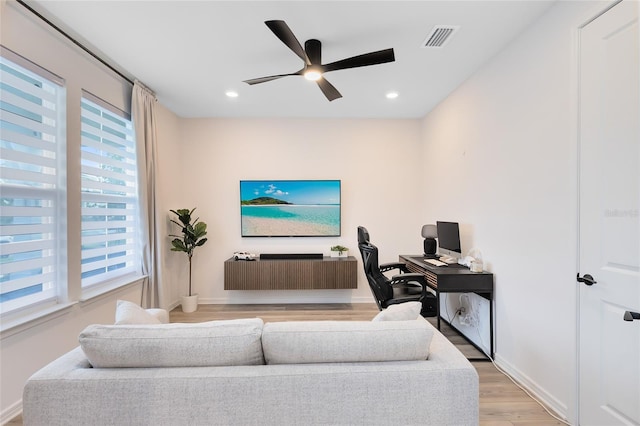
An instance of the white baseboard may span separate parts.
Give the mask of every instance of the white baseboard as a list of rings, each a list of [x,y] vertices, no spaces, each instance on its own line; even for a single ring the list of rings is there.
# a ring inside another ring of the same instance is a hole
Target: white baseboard
[[[21,399],[4,410],[0,414],[0,425],[4,425],[22,413],[22,401]]]
[[[497,354],[495,356],[495,363],[517,382],[548,408],[565,420],[568,418],[568,409],[566,405],[550,394],[536,382],[516,368]]]
[[[270,297],[262,295],[256,295],[236,299],[222,298],[199,298],[199,304],[287,304],[340,303],[374,303],[371,297],[351,297],[347,299],[343,297],[334,297],[330,296],[321,298],[315,297],[313,299],[303,298],[292,296],[284,296],[280,295],[275,297]],[[178,301],[176,306],[180,304]]]
[[[371,296],[348,297],[332,295],[328,295],[324,297],[313,296],[313,298],[279,294],[277,295],[270,295],[262,293],[260,294],[247,294],[240,298],[204,298],[200,297],[198,303],[203,305],[210,304],[221,304],[225,305],[230,304],[295,304],[330,303],[376,303]],[[181,305],[180,299],[172,302],[167,306],[169,311]]]

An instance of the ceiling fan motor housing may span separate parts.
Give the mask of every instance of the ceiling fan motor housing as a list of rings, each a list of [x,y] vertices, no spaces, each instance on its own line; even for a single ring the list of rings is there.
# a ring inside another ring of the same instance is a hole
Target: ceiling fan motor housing
[[[305,51],[312,65],[321,65],[321,42],[316,39],[310,39],[305,42]]]

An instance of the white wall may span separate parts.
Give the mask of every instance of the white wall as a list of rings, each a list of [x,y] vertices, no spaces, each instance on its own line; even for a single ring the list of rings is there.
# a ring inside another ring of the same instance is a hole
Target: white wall
[[[463,251],[476,247],[482,251],[486,268],[495,273],[495,289],[497,361],[560,412],[575,420],[576,313],[577,179],[575,29],[598,4],[583,2],[560,2],[443,102],[423,120],[425,174],[423,178],[426,216],[433,220],[443,218],[460,221]],[[428,185],[433,177],[440,185]]]
[[[420,228],[422,224],[415,183],[420,182],[423,171],[421,161],[420,120],[393,120],[215,119],[181,119],[180,148],[181,156],[167,157],[161,168],[175,167],[180,170],[182,183],[171,209],[196,207],[201,220],[207,222],[209,242],[197,250],[193,260],[193,284],[203,303],[255,303],[372,302],[371,293],[358,265],[358,290],[286,291],[223,291],[223,262],[238,250],[260,253],[329,253],[330,245],[341,244],[350,248],[350,254],[360,260],[357,244],[356,230],[358,225],[367,226],[375,243],[381,248],[381,261],[395,261],[400,252],[421,252]],[[342,183],[342,237],[332,238],[240,238],[239,181],[244,179],[340,179]],[[171,252],[167,263],[171,271],[164,284],[173,289],[180,288],[180,295],[186,294],[187,278],[187,263],[184,254]]]

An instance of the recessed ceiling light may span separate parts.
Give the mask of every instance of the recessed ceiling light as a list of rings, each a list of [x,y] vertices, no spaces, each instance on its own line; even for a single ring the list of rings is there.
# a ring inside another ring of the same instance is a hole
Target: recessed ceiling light
[[[237,92],[235,91],[230,90],[225,93],[227,97],[234,98],[238,97],[239,96]]]
[[[398,97],[400,95],[396,92],[389,92],[386,94],[386,98],[389,99],[394,99]]]

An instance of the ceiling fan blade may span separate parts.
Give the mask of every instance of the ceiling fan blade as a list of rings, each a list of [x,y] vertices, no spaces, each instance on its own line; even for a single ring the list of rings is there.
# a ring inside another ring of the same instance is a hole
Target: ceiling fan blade
[[[342,97],[339,91],[330,83],[323,77],[316,81],[316,82],[323,93],[330,102],[334,100]]]
[[[326,72],[344,69],[375,65],[394,61],[395,60],[393,48],[368,53],[333,62],[322,66],[323,72]]]
[[[301,75],[301,71],[299,71],[295,73],[276,75],[270,76],[252,79],[246,80],[244,82],[250,85],[252,85],[271,81],[284,77],[288,76]]]
[[[264,22],[278,38],[298,56],[308,65],[312,64],[300,43],[286,23],[282,20],[271,20]]]

